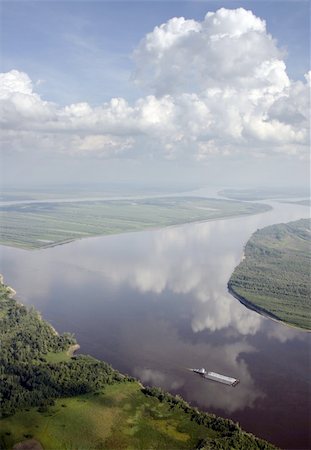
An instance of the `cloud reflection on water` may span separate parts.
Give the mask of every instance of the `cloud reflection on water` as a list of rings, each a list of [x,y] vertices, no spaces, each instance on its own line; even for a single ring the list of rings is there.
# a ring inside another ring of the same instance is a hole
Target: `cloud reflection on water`
[[[289,208],[285,205],[276,204],[277,211],[250,217],[236,219],[194,224],[142,233],[138,235],[133,234],[100,241],[96,261],[97,271],[116,285],[124,284],[142,293],[150,292],[158,295],[161,302],[161,295],[166,291],[187,296],[192,308],[190,321],[193,332],[222,330],[230,327],[240,335],[254,335],[262,329],[269,330],[268,337],[282,341],[295,338],[301,333],[283,326],[281,331],[278,330],[279,325],[266,319],[242,305],[227,292],[227,283],[234,268],[241,261],[243,245],[254,230],[267,224],[300,218],[306,210],[305,208]],[[84,256],[79,265],[85,269],[91,268],[94,263],[94,248],[98,244],[90,240],[77,243],[77,258],[80,251]]]
[[[248,358],[270,339],[282,346],[288,341],[307,340],[307,334],[262,317],[242,305],[227,292],[227,282],[234,268],[241,259],[245,242],[256,229],[272,223],[297,219],[305,215],[306,208],[277,204],[276,210],[256,216],[174,227],[153,231],[87,239],[49,249],[30,252],[3,247],[1,264],[5,275],[17,290],[21,301],[35,305],[58,328],[58,320],[68,330],[81,332],[80,337],[89,351],[104,359],[108,354],[108,360],[141,378],[144,383],[159,384],[164,388],[181,392],[190,400],[205,408],[213,408],[230,413],[248,408],[254,408],[257,401],[266,398],[266,389],[261,389],[260,375]],[[241,382],[235,389],[198,379],[185,368],[202,366],[208,369],[240,378]]]
[[[143,294],[154,293],[161,303],[164,292],[171,292],[177,295],[182,294],[181,302],[187,302],[190,309],[189,321],[193,332],[197,333],[207,330],[212,331],[230,329],[230,335],[253,335],[263,330],[272,339],[277,339],[282,342],[301,336],[300,332],[275,323],[246,308],[230,295],[227,290],[227,283],[234,268],[241,260],[244,245],[251,233],[260,227],[272,223],[297,219],[306,214],[307,208],[295,205],[286,205],[277,203],[274,210],[264,214],[228,220],[223,220],[166,228],[152,232],[134,233],[108,237],[86,239],[50,249],[30,252],[13,249],[3,248],[4,263],[14,271],[14,277],[22,287],[21,298],[28,295],[33,298],[49,299],[48,293],[59,278],[69,287],[80,285],[82,289],[93,277],[105,279],[105,284],[115,289],[128,287]],[[25,261],[33,274],[29,280],[29,273],[24,270]]]
[[[256,401],[265,397],[264,392],[257,386],[251,374],[248,365],[245,360],[245,355],[256,352],[256,348],[248,343],[241,340],[231,343],[225,343],[221,342],[213,344],[206,341],[193,342],[182,340],[176,329],[171,327],[170,321],[152,322],[151,318],[134,330],[122,330],[134,346],[145,355],[145,366],[142,365],[142,361],[138,362],[138,358],[129,348],[123,349],[124,355],[127,351],[131,351],[134,365],[134,374],[145,384],[160,386],[167,390],[182,392],[188,398],[187,392],[191,392],[190,401],[202,407],[207,406],[224,410],[227,414],[249,407],[253,407]],[[208,370],[212,370],[239,378],[241,383],[235,388],[208,381],[189,371],[188,367],[198,367],[203,365]],[[145,335],[144,343],[140,343],[141,335]],[[147,333],[142,333],[142,328],[148,329]]]

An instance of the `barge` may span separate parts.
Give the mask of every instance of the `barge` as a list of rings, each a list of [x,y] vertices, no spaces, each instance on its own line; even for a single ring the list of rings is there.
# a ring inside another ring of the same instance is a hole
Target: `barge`
[[[223,384],[229,385],[233,387],[237,385],[239,382],[239,380],[235,378],[226,376],[215,372],[210,371],[206,371],[206,369],[202,368],[200,369],[189,369],[193,372],[197,373],[206,379],[222,383]]]

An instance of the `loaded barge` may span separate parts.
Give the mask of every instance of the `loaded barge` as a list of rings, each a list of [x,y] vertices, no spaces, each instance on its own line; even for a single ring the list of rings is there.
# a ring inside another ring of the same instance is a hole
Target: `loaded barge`
[[[237,385],[239,382],[239,380],[235,378],[230,377],[213,372],[209,371],[207,371],[203,368],[199,369],[189,369],[193,372],[197,373],[203,377],[203,378],[229,385],[233,387]]]

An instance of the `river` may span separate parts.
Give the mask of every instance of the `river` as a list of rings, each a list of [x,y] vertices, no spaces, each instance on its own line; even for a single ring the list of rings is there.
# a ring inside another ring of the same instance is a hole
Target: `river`
[[[189,402],[203,409],[239,422],[243,428],[284,448],[295,449],[311,448],[311,440],[308,434],[310,419],[310,360],[311,334],[284,325],[263,317],[243,306],[227,292],[227,283],[234,268],[241,260],[244,245],[254,231],[267,225],[308,217],[308,207],[299,205],[271,202],[272,210],[258,215],[177,226],[156,230],[112,236],[89,238],[49,249],[29,251],[1,246],[0,270],[6,283],[12,285],[17,292],[16,298],[24,304],[34,305],[57,330],[74,332],[81,346],[81,352],[91,354],[112,364],[116,369],[139,378],[144,384],[160,386],[174,393],[179,393]],[[240,384],[234,388],[207,381],[188,371],[189,367],[201,367],[240,379]]]

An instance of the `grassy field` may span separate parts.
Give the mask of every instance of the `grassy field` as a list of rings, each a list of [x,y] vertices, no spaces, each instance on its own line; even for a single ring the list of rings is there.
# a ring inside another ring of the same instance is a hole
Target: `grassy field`
[[[224,218],[239,215],[247,215],[265,211],[270,208],[266,205],[193,197],[170,197],[168,198],[156,198],[129,200],[86,201],[76,202],[47,202],[0,206],[0,218],[1,224],[0,243],[7,245],[30,249],[47,247],[90,236],[116,234],[125,232],[138,231],[150,228],[170,226],[184,223]]]
[[[310,261],[310,221],[305,218],[295,222],[270,226],[256,232],[247,243],[245,250],[245,258],[235,270],[228,283],[229,289],[243,301],[250,302],[249,306],[253,306],[277,319],[298,327],[311,330]]]
[[[136,450],[156,449],[160,450],[207,449],[247,450],[251,449],[272,450],[276,448],[272,445],[249,434],[236,427],[232,431],[227,424],[222,428],[216,424],[221,423],[221,419],[214,419],[212,428],[191,419],[191,415],[178,405],[173,406],[165,401],[161,402],[156,398],[145,395],[139,383],[135,382],[129,382],[120,384],[109,385],[99,392],[68,398],[59,399],[43,413],[34,408],[29,408],[4,419],[0,420],[0,449],[11,450],[17,443],[26,442],[30,439],[35,439],[44,450],[117,450],[121,449]],[[199,416],[201,414],[193,410],[192,414]]]
[[[91,183],[83,184],[51,185],[31,186],[15,187],[2,187],[0,194],[0,201],[21,201],[40,200],[71,199],[99,199],[121,197],[138,197],[171,195],[175,193],[188,192],[201,186],[192,183],[172,184],[174,185],[167,184],[155,185],[143,183],[110,183]]]
[[[40,442],[45,449],[62,450],[111,449],[194,449],[200,439],[208,437],[213,438],[222,437],[216,431],[208,430],[194,422],[180,409],[171,409],[166,403],[160,403],[157,399],[144,396],[138,383],[125,383],[120,385],[107,386],[103,392],[70,398],[60,399],[44,413],[40,413],[34,408],[16,414],[1,421],[1,433],[2,445],[9,450],[13,445],[28,438],[33,437]]]
[[[64,350],[66,351],[58,352],[49,352],[44,356],[45,360],[49,363],[57,363],[65,361],[69,361],[71,357],[68,350]]]

